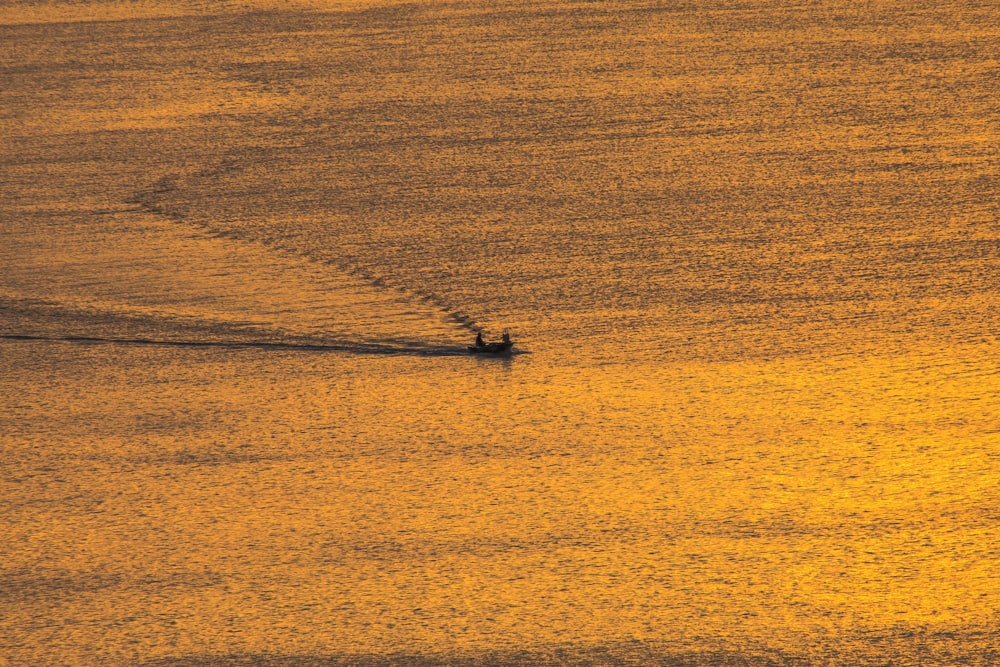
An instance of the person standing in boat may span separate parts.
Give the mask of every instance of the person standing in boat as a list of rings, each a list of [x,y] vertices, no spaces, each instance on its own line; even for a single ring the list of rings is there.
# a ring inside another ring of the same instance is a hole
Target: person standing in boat
[[[502,343],[507,344],[511,342],[510,336],[508,331],[506,330],[505,330],[502,335]]]
[[[485,346],[484,340],[483,340],[481,331],[480,330],[477,334],[475,344],[476,347],[481,347]]]

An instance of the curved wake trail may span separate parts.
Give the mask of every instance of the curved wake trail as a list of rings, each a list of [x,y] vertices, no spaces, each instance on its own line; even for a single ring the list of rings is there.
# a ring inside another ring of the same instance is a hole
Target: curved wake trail
[[[0,291],[0,333],[6,338],[165,345],[254,347],[295,350],[326,350],[378,354],[450,355],[464,352],[468,327],[431,305],[427,305],[402,292],[256,242],[220,237],[145,210],[75,211],[76,221],[50,224],[28,217],[12,223],[0,256],[6,268]]]
[[[208,211],[188,211],[172,199],[191,188],[193,182],[206,179],[214,183],[217,179],[246,168],[236,160],[228,158],[195,174],[176,174],[164,177],[144,188],[133,193],[126,203],[138,205],[141,210],[161,218],[198,229],[212,238],[226,238],[236,242],[262,246],[277,254],[286,254],[287,250],[270,240],[266,241],[246,237],[231,229],[221,228],[210,220]],[[409,303],[422,303],[439,318],[443,318],[468,332],[482,331],[483,327],[467,314],[423,287],[406,286],[391,276],[375,272],[369,267],[358,264],[343,256],[322,259],[323,266],[332,266],[350,280],[360,292],[376,291],[386,295],[394,295]],[[294,255],[306,261],[308,256]]]

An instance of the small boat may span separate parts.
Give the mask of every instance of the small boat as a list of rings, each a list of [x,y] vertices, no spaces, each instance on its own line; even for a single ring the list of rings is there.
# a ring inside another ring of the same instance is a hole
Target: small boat
[[[514,343],[510,339],[508,332],[504,331],[502,340],[498,342],[482,342],[481,337],[477,337],[476,344],[467,347],[471,354],[477,354],[491,356],[511,356]]]
[[[468,346],[469,352],[473,354],[481,354],[499,356],[512,354],[513,342],[492,342],[481,345],[476,345]]]

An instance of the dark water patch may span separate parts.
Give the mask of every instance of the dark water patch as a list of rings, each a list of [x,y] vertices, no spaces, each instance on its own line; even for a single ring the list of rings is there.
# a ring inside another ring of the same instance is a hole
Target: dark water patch
[[[211,572],[170,572],[150,573],[135,577],[112,571],[102,571],[38,570],[22,569],[0,574],[0,602],[11,604],[22,601],[57,600],[95,593],[109,589],[132,588],[159,590],[181,587],[188,588],[201,588],[219,585],[223,578]]]
[[[290,461],[298,457],[285,453],[265,453],[253,450],[245,451],[226,450],[222,451],[204,451],[186,450],[182,451],[153,456],[132,457],[132,462],[143,464],[176,465],[194,468],[233,465],[251,465],[284,461]]]
[[[45,574],[23,570],[0,575],[0,600],[9,603],[16,601],[71,596],[121,585],[122,575],[110,573],[90,573],[86,574],[62,572]]]
[[[447,652],[433,653],[399,652],[380,654],[233,654],[221,656],[191,655],[165,658],[139,663],[143,667],[437,667],[509,667],[569,665],[587,667],[603,665],[678,667],[805,667],[849,664],[861,667],[944,665],[965,665],[980,667],[997,664],[1000,652],[991,642],[992,633],[985,629],[973,628],[958,630],[893,629],[889,628],[830,644],[810,646],[800,653],[754,646],[731,648],[736,642],[720,639],[704,638],[685,647],[662,641],[623,641],[605,644],[569,645],[476,652]],[[729,648],[700,648],[711,643]]]
[[[733,651],[672,651],[660,645],[642,642],[630,642],[599,646],[564,646],[523,650],[491,651],[479,653],[420,653],[301,655],[269,655],[187,656],[162,659],[141,663],[142,667],[326,667],[342,666],[363,667],[495,667],[576,665],[580,666],[615,665],[658,665],[664,667],[796,667],[814,664],[802,658],[791,657],[776,653],[744,653]]]
[[[174,339],[180,337],[193,340],[216,340],[224,338],[255,340],[267,336],[279,335],[275,328],[252,322],[228,321],[216,321],[193,315],[170,314],[161,312],[110,308],[75,301],[71,298],[63,300],[28,298],[6,298],[0,295],[0,335],[14,337],[68,337],[104,339],[135,339],[160,338],[163,332],[169,331]]]

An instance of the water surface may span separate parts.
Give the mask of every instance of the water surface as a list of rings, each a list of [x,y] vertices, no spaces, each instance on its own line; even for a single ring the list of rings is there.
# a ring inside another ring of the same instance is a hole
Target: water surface
[[[167,4],[15,3],[0,11],[2,141],[0,279],[0,590],[0,664],[291,665],[344,664],[990,665],[997,657],[1000,442],[1000,365],[997,360],[997,59],[1000,18],[991,4],[721,3],[495,3]],[[524,353],[504,361],[463,355],[478,327],[495,337],[509,326]]]

